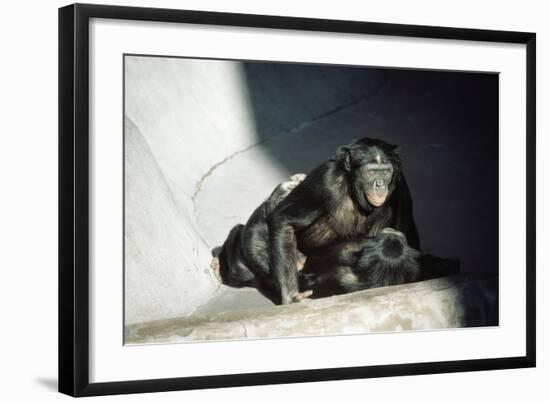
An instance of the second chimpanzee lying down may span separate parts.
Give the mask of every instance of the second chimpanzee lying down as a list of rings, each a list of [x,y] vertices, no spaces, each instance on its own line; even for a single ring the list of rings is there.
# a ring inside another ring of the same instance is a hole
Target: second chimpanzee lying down
[[[444,259],[422,253],[408,245],[404,234],[391,228],[384,228],[376,237],[353,241],[348,241],[317,250],[315,254],[308,257],[299,275],[300,292],[312,291],[311,299],[353,292],[378,287],[408,283],[459,273],[459,261],[455,259]]]
[[[311,290],[314,298],[347,293],[376,287],[400,284],[418,281],[422,275],[421,267],[419,262],[420,252],[408,246],[404,235],[400,232],[390,228],[385,228],[376,237],[355,241],[348,241],[319,250],[313,255],[308,258],[299,276],[300,290],[305,291]]]
[[[458,273],[459,263],[454,259],[443,259],[429,255],[421,254],[418,236],[412,215],[412,202],[394,147],[381,141],[366,138],[339,149],[336,156],[315,169],[304,181],[304,175],[294,176],[292,180],[277,187],[269,198],[256,209],[245,225],[237,225],[231,231],[213,265],[223,283],[237,287],[250,286],[255,287],[276,304],[296,302],[311,296],[318,297],[350,292],[368,288],[414,281]],[[307,258],[305,270],[299,274],[305,258],[304,253]],[[281,269],[281,258],[286,260]],[[295,288],[289,294],[289,287]]]
[[[318,249],[307,257],[301,254],[296,268],[299,273],[299,284],[300,292],[311,298],[318,298],[349,293],[371,288],[408,283],[459,273],[459,260],[450,258],[441,258],[422,253],[408,245],[404,234],[391,228],[385,228],[374,237],[342,242]],[[269,284],[269,276],[255,273],[246,259],[247,249],[250,245],[250,237],[244,233],[246,226],[241,224],[234,227],[223,246],[219,258],[215,258],[215,270],[221,282],[229,286],[240,287],[248,286],[256,288],[275,303],[281,303]],[[291,177],[290,181],[279,184],[270,196],[253,214],[251,218],[254,222],[259,217],[265,216],[306,177],[302,173]],[[241,244],[244,238],[246,243]]]

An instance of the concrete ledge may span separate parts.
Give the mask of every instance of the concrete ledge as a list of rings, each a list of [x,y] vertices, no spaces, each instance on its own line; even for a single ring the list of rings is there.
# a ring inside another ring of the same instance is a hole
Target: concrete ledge
[[[468,276],[457,276],[449,278],[437,279],[417,283],[374,289],[284,306],[278,306],[162,320],[125,326],[126,344],[160,343],[194,341],[248,339],[344,334],[352,334],[409,330],[426,330],[498,325],[498,288],[496,279],[481,279]]]

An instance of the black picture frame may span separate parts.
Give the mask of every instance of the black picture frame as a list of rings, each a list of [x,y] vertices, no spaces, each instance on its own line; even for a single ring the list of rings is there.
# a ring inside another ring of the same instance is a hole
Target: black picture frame
[[[535,273],[536,219],[535,214],[536,48],[536,34],[532,33],[364,22],[179,10],[79,4],[59,8],[59,295],[59,391],[72,396],[87,396],[227,387],[394,376],[534,367],[536,363]],[[189,23],[196,24],[379,35],[526,44],[526,136],[527,154],[526,275],[526,355],[519,357],[340,368],[255,373],[115,382],[89,383],[89,265],[89,131],[88,100],[89,22],[92,18]]]

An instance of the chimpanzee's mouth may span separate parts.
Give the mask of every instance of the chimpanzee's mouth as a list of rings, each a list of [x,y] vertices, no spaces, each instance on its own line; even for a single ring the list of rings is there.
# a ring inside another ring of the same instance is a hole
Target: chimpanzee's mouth
[[[372,206],[377,207],[381,206],[385,202],[387,195],[388,194],[378,195],[372,195],[367,192],[365,195],[367,200]]]

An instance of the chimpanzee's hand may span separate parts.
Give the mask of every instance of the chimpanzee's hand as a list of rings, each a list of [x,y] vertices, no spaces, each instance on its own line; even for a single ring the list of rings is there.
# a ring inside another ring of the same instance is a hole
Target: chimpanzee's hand
[[[312,295],[313,291],[311,290],[306,290],[308,291],[300,292],[299,292],[293,296],[293,302],[301,302],[308,298]]]

